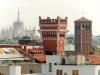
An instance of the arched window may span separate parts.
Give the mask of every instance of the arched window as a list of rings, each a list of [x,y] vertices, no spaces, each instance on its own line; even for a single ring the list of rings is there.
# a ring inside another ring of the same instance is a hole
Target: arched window
[[[49,63],[49,72],[52,72],[52,63]]]

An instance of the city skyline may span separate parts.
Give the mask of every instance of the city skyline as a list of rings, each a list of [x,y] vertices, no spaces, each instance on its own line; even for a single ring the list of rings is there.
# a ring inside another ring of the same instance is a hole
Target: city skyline
[[[100,35],[99,28],[100,28],[99,24],[100,24],[99,20],[99,16],[100,10],[98,9],[96,9],[100,6],[100,2],[96,0],[95,1],[93,0],[74,0],[76,1],[70,0],[40,0],[42,1],[38,0],[0,0],[0,11],[1,9],[0,16],[1,21],[0,24],[0,31],[2,27],[3,28],[9,28],[7,27],[12,26],[14,21],[16,21],[17,17],[17,12],[19,7],[21,20],[22,22],[23,20],[25,27],[29,27],[33,28],[35,26],[37,29],[39,26],[38,17],[41,16],[45,18],[45,17],[50,16],[52,18],[54,18],[58,16],[65,17],[67,16],[68,18],[68,29],[70,33],[74,33],[74,21],[79,18],[83,16],[93,21],[93,25],[92,23],[93,29],[93,35]],[[84,11],[84,15],[83,13]]]

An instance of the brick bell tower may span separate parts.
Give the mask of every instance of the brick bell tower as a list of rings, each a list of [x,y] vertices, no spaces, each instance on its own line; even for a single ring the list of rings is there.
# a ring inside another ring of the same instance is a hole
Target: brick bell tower
[[[47,19],[41,19],[41,17],[39,17],[39,22],[40,30],[42,37],[44,49],[45,54],[49,55],[56,54],[64,54],[64,43],[66,31],[67,23],[67,17],[64,18],[66,19],[62,19],[59,17],[56,18],[58,19],[50,19],[50,17],[47,17]]]
[[[74,22],[75,24],[75,49],[78,53],[82,53],[85,54],[92,52],[92,21],[87,19],[83,17],[79,19]]]

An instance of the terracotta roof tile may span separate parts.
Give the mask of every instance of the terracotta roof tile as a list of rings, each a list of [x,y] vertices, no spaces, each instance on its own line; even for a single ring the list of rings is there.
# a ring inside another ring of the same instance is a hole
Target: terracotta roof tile
[[[90,55],[86,56],[86,60],[87,58],[89,60],[91,64],[100,64],[100,54],[93,54],[95,55]]]
[[[38,60],[42,63],[46,61],[46,56],[41,54],[41,55],[36,56],[36,57],[34,58]]]

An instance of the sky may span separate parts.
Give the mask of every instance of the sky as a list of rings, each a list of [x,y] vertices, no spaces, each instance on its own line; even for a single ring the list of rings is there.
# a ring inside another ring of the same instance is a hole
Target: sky
[[[66,28],[70,31],[67,33],[74,33],[74,21],[84,16],[85,17],[93,21],[92,24],[93,35],[100,35],[100,7],[99,9],[100,5],[100,1],[98,0],[0,0],[0,30],[3,29],[8,29],[10,25],[11,26],[12,26],[14,21],[16,21],[17,17],[17,12],[19,7],[20,13],[20,17],[21,21],[23,21],[26,29],[27,28],[32,29],[34,27],[39,28],[38,21],[38,17],[41,16],[43,18],[49,17],[48,16],[52,18],[57,18],[55,17],[59,16],[63,18],[68,17],[68,28]]]

